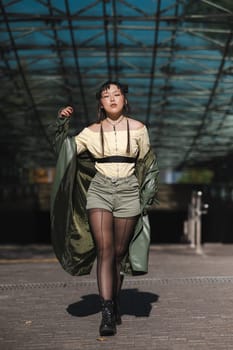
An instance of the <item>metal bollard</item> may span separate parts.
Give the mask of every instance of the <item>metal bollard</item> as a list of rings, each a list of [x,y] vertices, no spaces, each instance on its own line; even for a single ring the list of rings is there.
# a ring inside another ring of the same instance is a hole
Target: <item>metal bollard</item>
[[[202,191],[192,191],[191,201],[188,207],[187,234],[189,242],[191,247],[196,249],[196,253],[198,254],[202,254],[203,253],[202,248],[202,234],[201,236],[202,230],[202,224],[201,220],[202,214],[207,214],[208,204],[202,204]]]

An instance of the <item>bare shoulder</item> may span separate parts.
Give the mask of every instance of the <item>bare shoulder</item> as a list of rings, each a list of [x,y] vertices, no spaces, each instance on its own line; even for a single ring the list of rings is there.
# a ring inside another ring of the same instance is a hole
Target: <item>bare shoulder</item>
[[[100,123],[92,123],[94,124],[90,124],[88,127],[88,129],[94,132],[99,132],[100,128]]]
[[[144,127],[144,124],[140,121],[132,118],[128,118],[130,127],[132,129],[136,129],[134,130],[139,129],[140,129]]]

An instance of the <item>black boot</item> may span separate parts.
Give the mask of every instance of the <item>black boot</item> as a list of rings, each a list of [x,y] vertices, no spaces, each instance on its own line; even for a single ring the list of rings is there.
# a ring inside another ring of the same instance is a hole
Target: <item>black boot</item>
[[[121,289],[123,284],[124,278],[124,274],[120,273],[120,286],[119,284],[118,289],[115,293],[114,302],[114,311],[116,323],[118,325],[122,324],[122,322],[120,310],[119,297]]]
[[[115,298],[114,301],[114,311],[116,323],[118,325],[122,324],[122,321],[120,311],[119,301],[118,298]]]
[[[116,332],[116,324],[115,317],[113,309],[113,301],[111,300],[107,300],[101,299],[101,300],[102,320],[99,328],[99,332],[101,336],[110,336],[115,334]]]

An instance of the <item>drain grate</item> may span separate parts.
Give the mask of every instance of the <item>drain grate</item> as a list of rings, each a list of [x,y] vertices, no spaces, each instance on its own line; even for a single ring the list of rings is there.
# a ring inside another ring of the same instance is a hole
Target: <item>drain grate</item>
[[[199,277],[177,278],[132,278],[126,279],[124,284],[131,286],[159,284],[162,285],[197,285],[216,284],[233,283],[233,276],[203,276]],[[88,279],[87,281],[83,281],[67,282],[60,281],[54,282],[46,282],[24,283],[0,283],[0,290],[11,290],[34,289],[39,289],[62,288],[83,287],[92,286],[96,286],[96,279]]]

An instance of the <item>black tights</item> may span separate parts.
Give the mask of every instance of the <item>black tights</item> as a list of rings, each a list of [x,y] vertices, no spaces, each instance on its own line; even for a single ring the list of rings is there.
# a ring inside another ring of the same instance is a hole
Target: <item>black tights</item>
[[[120,274],[121,262],[127,252],[130,241],[131,240],[138,217],[118,218],[113,216],[111,212],[103,209],[90,209],[88,212],[88,216],[89,222],[97,250],[97,282],[100,296],[106,300],[110,300],[114,298],[119,294],[122,280]]]

